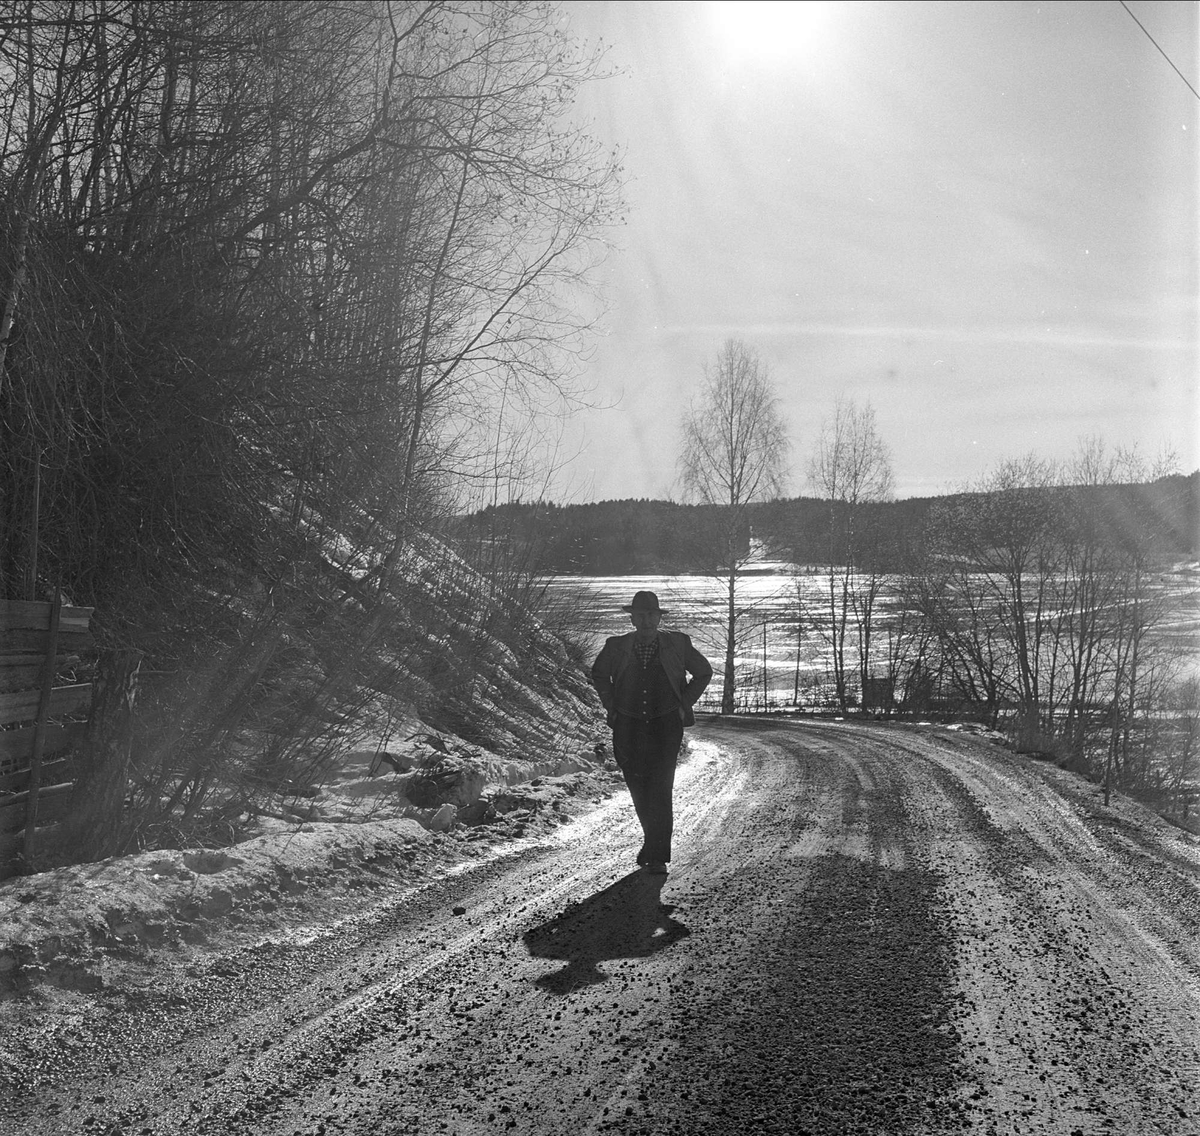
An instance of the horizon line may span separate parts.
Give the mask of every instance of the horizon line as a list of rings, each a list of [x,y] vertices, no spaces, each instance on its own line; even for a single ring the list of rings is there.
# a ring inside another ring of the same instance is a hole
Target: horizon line
[[[603,504],[618,504],[626,502],[644,502],[658,504],[669,504],[687,507],[698,506],[704,503],[680,501],[666,496],[627,496],[623,497],[608,497],[582,501],[556,501],[543,498],[509,501],[472,510],[475,514],[488,508],[518,505],[548,505],[560,508],[579,507]],[[987,493],[995,490],[977,488],[968,485],[937,492],[914,492],[903,496],[898,495],[881,502],[872,502],[868,504],[893,504],[909,501],[954,496],[961,494]],[[1185,480],[1200,476],[1200,466],[1191,471],[1167,474],[1149,481],[1132,481],[1105,483],[1094,488],[1126,488],[1153,484],[1173,478]],[[830,502],[829,498],[810,496],[802,493],[797,495],[776,497],[766,501],[752,503],[757,505],[800,500],[810,500],[823,503]],[[1086,488],[1091,487],[1080,482],[1058,485],[1049,485],[1044,488],[1057,489]]]

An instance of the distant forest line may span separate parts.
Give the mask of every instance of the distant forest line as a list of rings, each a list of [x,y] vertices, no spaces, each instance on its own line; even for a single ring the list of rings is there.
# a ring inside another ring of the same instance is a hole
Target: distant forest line
[[[503,543],[510,552],[519,547],[527,570],[533,573],[594,576],[704,573],[720,567],[714,555],[720,544],[711,538],[718,511],[713,507],[646,499],[625,499],[573,505],[519,502],[490,507],[460,520],[459,533],[473,544]],[[1099,515],[1107,541],[1119,545],[1135,542],[1146,548],[1153,560],[1162,564],[1200,556],[1200,471],[1139,484],[1046,487],[1047,506],[1070,514],[1086,503],[1091,516]],[[875,570],[900,572],[910,568],[928,551],[929,537],[939,518],[961,510],[972,511],[1002,490],[915,498],[858,506],[855,516]],[[830,522],[843,523],[842,507],[822,499],[799,497],[756,504],[749,510],[746,549],[753,537],[771,558],[816,565],[828,563]]]

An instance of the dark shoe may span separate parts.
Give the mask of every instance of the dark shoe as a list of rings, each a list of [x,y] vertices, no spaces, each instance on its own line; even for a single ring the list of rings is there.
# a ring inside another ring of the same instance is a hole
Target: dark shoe
[[[652,860],[647,860],[642,867],[650,874],[659,874],[664,875],[668,874],[668,867],[665,862]]]
[[[636,862],[639,867],[643,867],[646,865],[647,861],[645,850],[644,848],[639,851],[636,858]]]

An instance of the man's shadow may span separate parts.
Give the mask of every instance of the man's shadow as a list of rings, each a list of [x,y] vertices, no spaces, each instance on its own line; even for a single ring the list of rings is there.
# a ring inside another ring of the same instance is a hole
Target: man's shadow
[[[585,900],[569,906],[548,921],[525,932],[523,939],[531,957],[566,960],[567,967],[540,977],[536,984],[552,993],[563,994],[609,979],[597,964],[606,959],[647,957],[689,935],[688,928],[670,916],[674,907],[661,903],[660,894],[666,876],[635,871]]]

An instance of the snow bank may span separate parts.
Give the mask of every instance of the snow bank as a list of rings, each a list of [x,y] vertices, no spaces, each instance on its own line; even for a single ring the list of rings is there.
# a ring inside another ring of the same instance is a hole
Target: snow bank
[[[311,824],[293,831],[254,838],[226,849],[160,850],[83,865],[66,867],[6,882],[0,893],[0,981],[19,969],[29,978],[43,977],[46,967],[67,957],[82,957],[97,948],[168,941],[199,921],[219,919],[237,910],[272,910],[282,897],[302,892],[318,881],[326,882],[343,869],[370,866],[402,872],[418,847],[434,837],[416,821],[402,819],[358,824]]]

